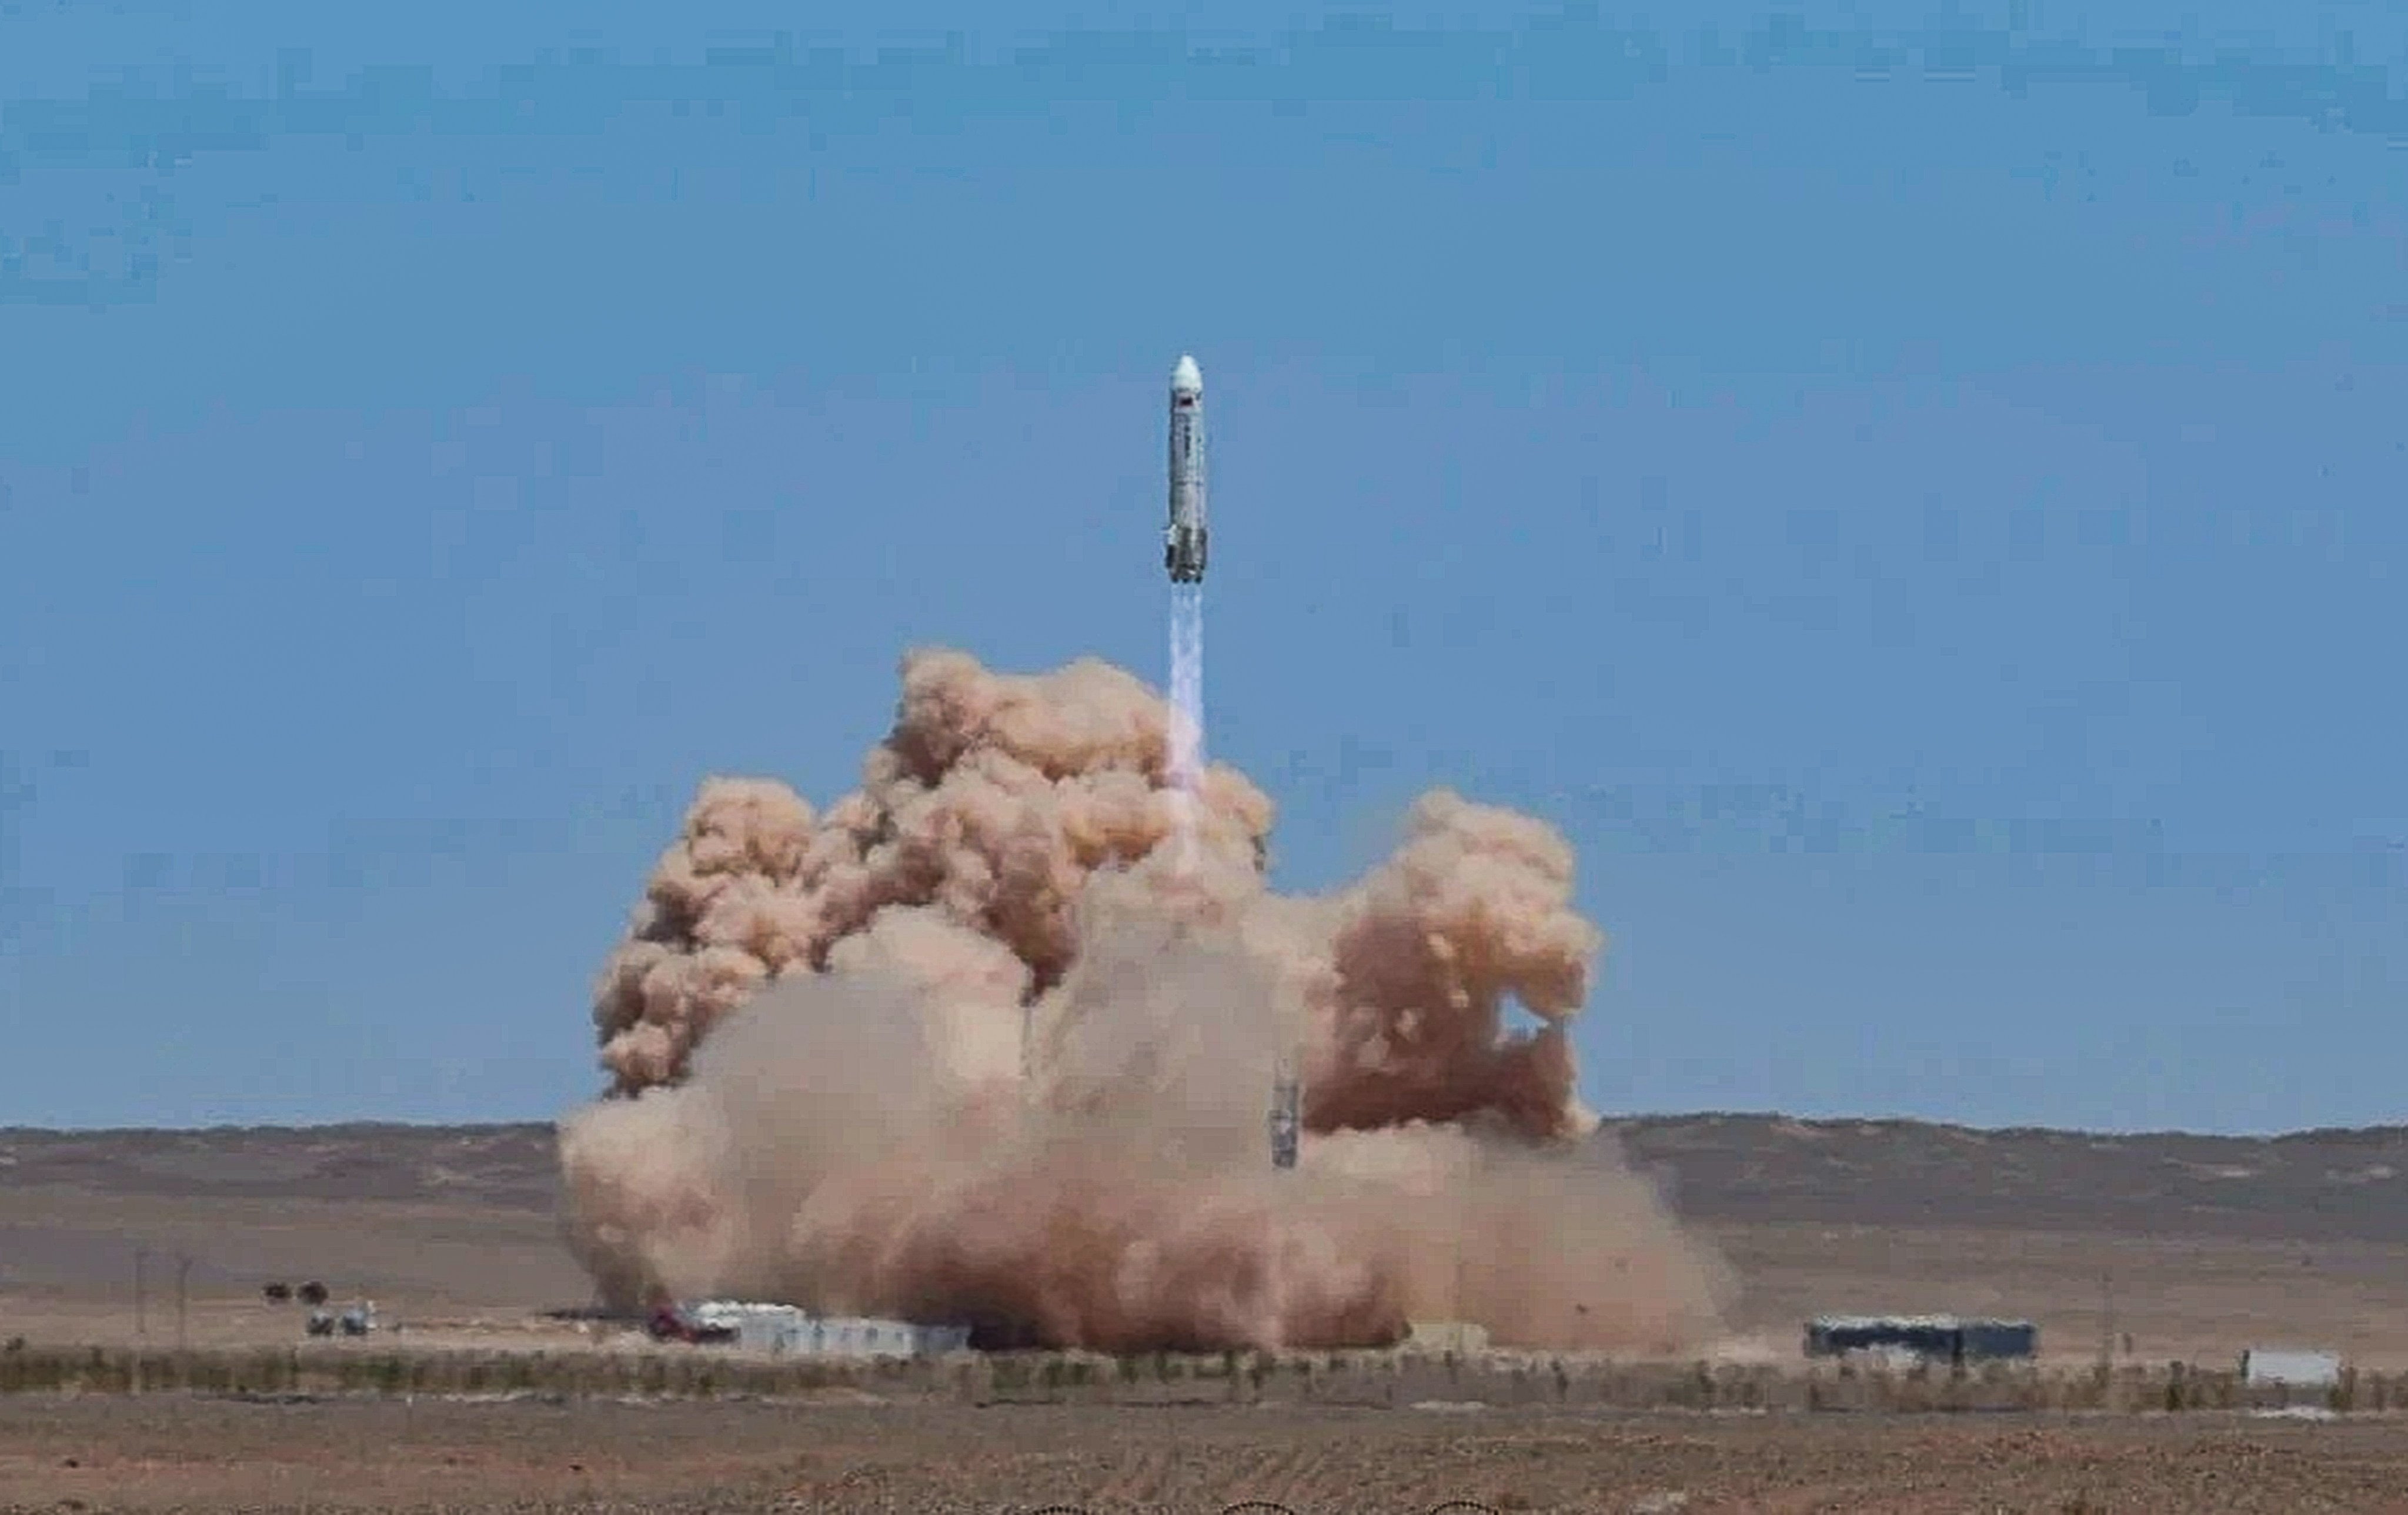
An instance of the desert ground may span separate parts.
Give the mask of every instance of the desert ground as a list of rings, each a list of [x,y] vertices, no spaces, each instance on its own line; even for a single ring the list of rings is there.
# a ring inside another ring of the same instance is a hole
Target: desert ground
[[[2387,1416],[2310,1422],[2236,1416],[1628,1414],[1594,1409],[1192,1406],[1175,1408],[849,1402],[840,1393],[816,1404],[332,1399],[302,1405],[177,1395],[0,1396],[0,1509],[560,1508],[996,1510],[1065,1503],[1096,1510],[1211,1510],[1250,1496],[1312,1510],[1423,1509],[1452,1497],[1512,1510],[2408,1509],[2408,1440]],[[2223,1367],[2250,1344],[2330,1348],[2371,1370],[2408,1370],[2408,1130],[2315,1134],[2274,1139],[2090,1136],[1729,1116],[1616,1122],[1604,1133],[1728,1263],[1735,1290],[1720,1356],[1794,1361],[1803,1319],[1819,1311],[1949,1310],[2028,1316],[2057,1362],[2182,1360]],[[543,1313],[586,1301],[586,1282],[558,1241],[550,1129],[520,1127],[0,1134],[0,1336],[43,1344],[232,1347],[297,1342],[302,1310],[264,1302],[264,1283],[322,1280],[337,1305],[366,1297],[410,1344],[543,1345],[580,1329]]]
[[[2408,1508],[2408,1442],[2391,1423],[2128,1418],[2088,1422],[2025,1418],[1729,1420],[1468,1412],[1006,1408],[407,1404],[389,1400],[294,1407],[173,1399],[0,1402],[0,1498],[13,1508],[218,1511],[329,1509],[995,1512],[1029,1512],[1051,1505],[1096,1511],[1218,1512],[1238,1500],[1266,1500],[1299,1512],[1416,1515],[1450,1499],[1498,1511],[1756,1512],[1857,1511],[2372,1511]]]
[[[2039,1322],[2044,1357],[2095,1360],[2111,1339],[2120,1359],[2229,1364],[2247,1346],[2313,1346],[2386,1372],[2408,1367],[2408,1128],[2318,1132],[2270,1138],[2094,1135],[2040,1130],[1983,1131],[1904,1122],[1800,1122],[1770,1118],[1706,1116],[1619,1122],[1610,1131],[1634,1165],[1655,1176],[1679,1215],[1719,1246],[1740,1287],[1731,1325],[1794,1350],[1801,1322],[1814,1313],[1924,1310],[2005,1314]]]
[[[2052,1359],[2092,1361],[2111,1336],[2120,1357],[2224,1363],[2251,1344],[2329,1348],[2372,1369],[2408,1370],[2408,1129],[2321,1133],[2271,1139],[1971,1131],[1909,1122],[1820,1122],[1708,1116],[1611,1122],[1599,1138],[1613,1141],[1728,1263],[1735,1291],[1727,1322],[1734,1344],[1794,1354],[1804,1319],[1817,1312],[1942,1310],[2033,1318]],[[184,1336],[194,1346],[281,1343],[298,1336],[299,1311],[263,1304],[264,1283],[322,1280],[337,1303],[373,1298],[380,1317],[423,1335],[466,1331],[541,1335],[565,1329],[539,1313],[587,1302],[587,1282],[559,1241],[551,1129],[533,1124],[475,1128],[380,1127],[66,1134],[0,1130],[0,1334],[43,1342],[173,1345],[178,1258],[187,1258]]]

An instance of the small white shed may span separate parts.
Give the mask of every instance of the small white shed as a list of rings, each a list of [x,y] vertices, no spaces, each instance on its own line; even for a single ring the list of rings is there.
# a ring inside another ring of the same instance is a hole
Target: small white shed
[[[2245,1384],[2322,1388],[2337,1384],[2341,1374],[2341,1360],[2337,1353],[2317,1351],[2252,1348],[2242,1352],[2241,1370]]]

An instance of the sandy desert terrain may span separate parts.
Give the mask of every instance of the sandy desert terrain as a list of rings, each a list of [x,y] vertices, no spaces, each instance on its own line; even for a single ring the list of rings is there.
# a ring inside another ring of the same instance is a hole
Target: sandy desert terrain
[[[61,1398],[0,1399],[0,1508],[556,1508],[1009,1510],[1061,1501],[1097,1510],[1211,1510],[1246,1496],[1317,1510],[1422,1509],[1451,1497],[1512,1510],[2408,1509],[2408,1443],[2387,1418],[2311,1422],[2230,1417],[1630,1415],[1594,1411],[817,1404],[391,1401],[266,1404],[177,1396]],[[2408,1368],[2408,1132],[2320,1133],[2272,1141],[1960,1131],[1917,1124],[1699,1117],[1618,1122],[1607,1133],[1729,1261],[1739,1288],[1729,1322],[1735,1344],[1791,1357],[1803,1318],[1819,1310],[1949,1309],[2030,1315],[2053,1358],[2090,1360],[2109,1334],[2136,1358],[2225,1365],[2249,1343],[2334,1347],[2369,1367]],[[572,1330],[540,1312],[583,1302],[586,1283],[557,1241],[550,1130],[528,1125],[468,1129],[373,1127],[193,1133],[0,1134],[0,1333],[42,1343],[174,1344],[177,1259],[189,1258],[181,1334],[194,1347],[294,1341],[300,1311],[262,1302],[264,1282],[322,1279],[338,1303],[365,1295],[417,1342],[536,1343]]]
[[[2093,1359],[2108,1336],[2141,1359],[2228,1360],[2246,1346],[2288,1343],[2338,1349],[2369,1368],[2408,1369],[2408,1130],[2321,1133],[2271,1139],[1969,1131],[1908,1122],[1797,1122],[1759,1117],[1686,1117],[1612,1122],[1606,1135],[1727,1257],[1739,1288],[1728,1321],[1734,1336],[1791,1353],[1805,1317],[1820,1311],[1931,1309],[2035,1318],[2050,1357]],[[185,1336],[195,1347],[291,1339],[298,1315],[263,1306],[262,1284],[322,1279],[338,1299],[374,1298],[382,1316],[428,1331],[484,1326],[536,1331],[535,1312],[585,1302],[586,1281],[558,1243],[550,1128],[535,1124],[477,1128],[383,1127],[75,1134],[0,1131],[0,1334],[50,1342],[173,1343],[176,1257],[189,1256]],[[148,1252],[138,1319],[136,1252]]]
[[[46,1341],[174,1344],[178,1258],[187,1256],[185,1336],[194,1347],[289,1339],[299,1334],[299,1311],[265,1309],[259,1290],[268,1281],[323,1281],[338,1301],[372,1297],[382,1315],[425,1322],[516,1322],[535,1311],[583,1302],[588,1285],[558,1241],[550,1130],[533,1125],[459,1130],[340,1126],[302,1131],[134,1132],[82,1135],[0,1132],[0,1333]]]
[[[379,1401],[294,1407],[174,1399],[0,1402],[0,1485],[11,1508],[209,1511],[331,1509],[996,1512],[1064,1506],[1096,1511],[1217,1512],[1237,1500],[1268,1500],[1297,1512],[1417,1514],[1452,1498],[1497,1511],[1799,1512],[2225,1510],[2289,1514],[2408,1509],[2408,1444],[2393,1424],[2224,1419],[1820,1418],[1753,1421],[1432,1410],[1349,1411],[720,1405],[467,1405]]]
[[[2385,1371],[2408,1366],[2408,1129],[2320,1132],[2270,1138],[2093,1135],[2036,1130],[1985,1132],[1905,1122],[1799,1122],[1769,1118],[1700,1116],[1620,1122],[1611,1130],[1633,1164],[1656,1176],[1682,1217],[1717,1241],[1742,1286],[1733,1325],[1793,1344],[1801,1320],[1819,1311],[1947,1310],[2016,1315],[2040,1322],[2045,1356],[2095,1359],[2106,1339],[2142,1360],[2228,1361],[2248,1345],[2313,1344]]]

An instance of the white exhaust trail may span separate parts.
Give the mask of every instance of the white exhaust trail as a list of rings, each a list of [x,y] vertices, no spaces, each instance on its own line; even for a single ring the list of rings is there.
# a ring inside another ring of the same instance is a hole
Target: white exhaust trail
[[[1174,585],[1170,611],[1170,657],[1168,724],[1169,750],[1168,773],[1177,817],[1175,857],[1182,870],[1192,865],[1195,856],[1197,792],[1205,762],[1203,678],[1203,590],[1200,583]]]

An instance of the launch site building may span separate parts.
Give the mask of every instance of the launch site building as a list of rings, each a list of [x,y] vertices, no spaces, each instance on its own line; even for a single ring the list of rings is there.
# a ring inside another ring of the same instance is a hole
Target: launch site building
[[[695,1303],[687,1310],[697,1325],[732,1328],[738,1350],[782,1355],[858,1358],[938,1356],[968,1349],[971,1330],[966,1325],[934,1325],[885,1319],[813,1316],[795,1306],[722,1300]]]
[[[1804,1350],[1808,1357],[1840,1357],[1857,1353],[1911,1358],[1960,1365],[1983,1361],[2031,1359],[2038,1353],[2038,1327],[2025,1321],[1928,1315],[1925,1316],[1828,1316],[1815,1319],[1807,1326]]]

